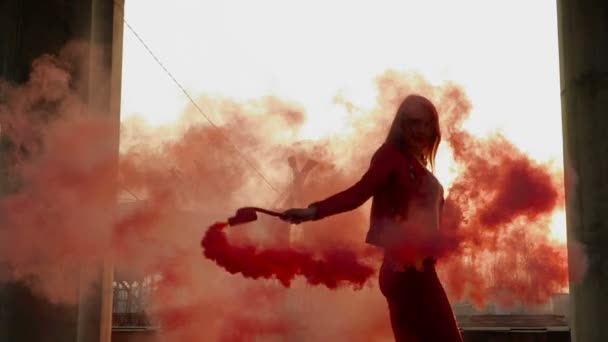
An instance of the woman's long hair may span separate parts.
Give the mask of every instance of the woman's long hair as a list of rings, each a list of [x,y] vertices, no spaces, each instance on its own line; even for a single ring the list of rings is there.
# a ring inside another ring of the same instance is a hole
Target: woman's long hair
[[[433,118],[433,135],[430,145],[422,151],[422,162],[430,164],[432,172],[435,168],[435,158],[441,138],[441,134],[439,124],[438,113],[436,108],[430,100],[420,95],[409,95],[403,100],[398,109],[389,130],[386,140],[387,143],[391,143],[398,147],[404,154],[408,154],[408,149],[403,134],[403,126],[405,122],[406,114],[413,104],[421,104],[426,110],[432,114]]]

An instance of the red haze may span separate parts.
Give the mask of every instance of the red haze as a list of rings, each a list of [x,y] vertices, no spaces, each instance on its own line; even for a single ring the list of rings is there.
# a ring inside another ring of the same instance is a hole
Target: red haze
[[[479,306],[489,301],[508,306],[518,304],[540,304],[546,302],[550,296],[566,287],[568,279],[565,247],[549,239],[549,215],[556,209],[563,207],[563,189],[561,180],[546,166],[533,161],[502,136],[495,135],[485,139],[477,139],[462,129],[462,123],[469,113],[471,106],[461,90],[448,84],[439,99],[439,103],[446,140],[453,152],[454,159],[461,171],[449,190],[447,201],[453,209],[449,228],[457,230],[462,239],[460,247],[445,263],[445,277],[448,287],[457,298],[467,295]]]
[[[398,104],[405,95],[414,92],[429,96],[438,106],[444,138],[440,153],[450,153],[460,174],[449,188],[443,227],[453,243],[440,264],[441,276],[453,301],[469,298],[479,305],[493,302],[506,305],[543,303],[567,285],[566,247],[549,239],[549,214],[563,206],[562,183],[546,165],[535,162],[500,135],[478,140],[461,127],[472,109],[462,89],[452,84],[432,85],[420,76],[389,71],[378,77],[377,107],[350,120],[355,133],[312,142],[296,139],[306,113],[299,106],[274,98],[245,102],[216,98],[201,98],[200,105],[216,116],[217,128],[205,123],[199,113],[189,107],[175,128],[152,129],[134,119],[123,122],[117,179],[112,137],[115,124],[102,113],[82,114],[87,108],[77,91],[87,81],[76,77],[73,70],[80,70],[77,49],[70,47],[55,57],[45,56],[34,63],[31,81],[21,86],[1,84],[5,101],[0,104],[1,136],[9,141],[0,166],[8,181],[2,184],[0,246],[0,264],[9,265],[1,277],[24,282],[40,294],[56,302],[76,302],[79,283],[88,283],[79,277],[81,266],[112,256],[117,262],[116,266],[123,274],[141,273],[158,277],[149,313],[161,322],[160,336],[167,341],[229,340],[275,335],[285,339],[367,341],[372,336],[390,336],[386,306],[372,277],[381,252],[363,243],[367,225],[368,207],[288,230],[274,230],[264,222],[226,230],[209,230],[210,256],[231,270],[261,277],[275,277],[292,287],[285,289],[267,280],[253,280],[230,273],[200,255],[200,235],[207,222],[231,215],[233,209],[247,205],[265,206],[277,202],[278,196],[249,165],[255,166],[280,192],[291,184],[291,171],[286,160],[293,156],[301,165],[308,157],[318,163],[300,192],[301,205],[323,198],[354,183],[366,168],[373,150],[381,143]],[[131,201],[114,205],[107,197],[117,180],[121,196]],[[338,99],[352,112],[362,110],[345,99]],[[339,286],[345,283],[354,284],[361,291]],[[237,333],[240,326],[247,327],[242,338]],[[585,268],[582,258],[575,271]]]
[[[352,284],[359,288],[375,273],[373,268],[360,262],[354,252],[336,250],[326,253],[318,258],[314,258],[310,253],[298,251],[285,247],[279,249],[275,248],[259,249],[254,246],[238,246],[229,243],[227,238],[223,231],[228,225],[224,223],[216,223],[209,228],[201,242],[206,257],[214,261],[231,273],[241,273],[246,277],[255,278],[268,278],[276,277],[284,286],[289,287],[292,281],[296,275],[301,275],[312,285],[322,284],[332,289],[337,288],[341,283]],[[240,226],[235,229],[245,229]]]

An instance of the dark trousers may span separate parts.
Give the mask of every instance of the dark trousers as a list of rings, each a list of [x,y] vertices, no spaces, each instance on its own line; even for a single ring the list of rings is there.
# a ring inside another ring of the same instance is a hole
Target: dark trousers
[[[461,342],[462,338],[455,317],[448,299],[435,271],[433,259],[426,259],[423,264],[423,270],[420,271],[413,267],[408,267],[403,270],[396,270],[386,260],[381,267],[379,280],[381,292],[387,298],[390,313],[391,325],[397,342]]]

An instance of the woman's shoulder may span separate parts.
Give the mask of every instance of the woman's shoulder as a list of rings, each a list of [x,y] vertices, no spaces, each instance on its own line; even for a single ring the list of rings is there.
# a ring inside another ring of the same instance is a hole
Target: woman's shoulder
[[[395,166],[404,166],[409,163],[408,159],[404,155],[397,146],[389,142],[385,142],[377,148],[371,159],[372,164],[380,164]]]
[[[394,158],[396,154],[398,151],[394,145],[390,143],[385,142],[377,148],[372,157],[372,161],[379,160],[381,159],[386,160]]]
[[[389,142],[385,142],[378,148],[374,154],[374,159],[378,158],[396,160],[400,160],[403,162],[408,162],[409,158],[394,144]]]
[[[402,151],[395,145],[389,142],[385,142],[379,147],[372,158],[372,164],[381,164],[388,165],[409,174],[413,177],[421,176],[426,173],[426,169],[406,153]]]
[[[377,149],[375,153],[376,154],[396,154],[400,152],[398,148],[393,143],[387,142],[383,142]]]

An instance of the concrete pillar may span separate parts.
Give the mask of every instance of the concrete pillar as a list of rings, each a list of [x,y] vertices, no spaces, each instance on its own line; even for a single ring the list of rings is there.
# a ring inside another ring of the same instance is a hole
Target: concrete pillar
[[[570,284],[571,304],[570,322],[573,342],[608,341],[608,225],[608,0],[557,0],[558,20],[564,148],[564,159],[567,178],[570,174],[576,177],[575,185],[566,189],[567,221],[569,243],[577,242],[582,244],[588,257],[588,269],[581,282]],[[577,263],[574,253],[570,253],[570,266]]]
[[[124,0],[91,0],[90,41],[94,49],[100,48],[92,54],[92,58],[99,58],[99,60],[93,60],[89,72],[88,90],[86,95],[89,106],[97,113],[112,116],[115,127],[112,131],[113,135],[106,138],[113,144],[112,149],[116,151],[116,162],[118,162],[120,122],[120,112],[122,71]],[[110,342],[112,325],[113,266],[110,254],[105,260],[101,260],[95,265],[84,265],[90,270],[94,270],[97,281],[94,287],[87,291],[82,287],[78,315],[78,323],[77,342]],[[107,203],[116,202],[116,184],[107,184]]]

